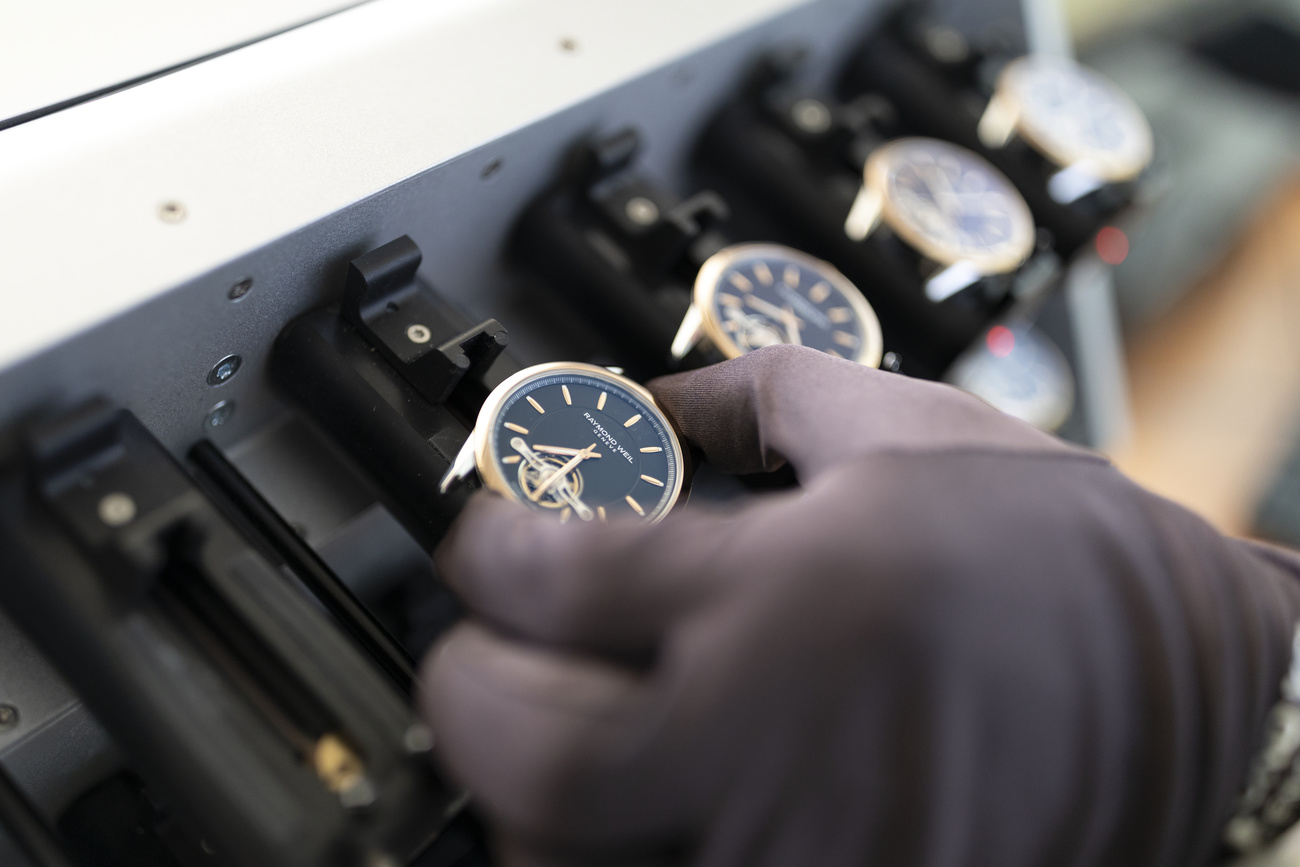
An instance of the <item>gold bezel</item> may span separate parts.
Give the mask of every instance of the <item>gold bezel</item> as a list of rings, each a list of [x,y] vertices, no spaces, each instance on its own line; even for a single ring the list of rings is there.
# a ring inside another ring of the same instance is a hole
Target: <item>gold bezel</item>
[[[1032,213],[1016,187],[990,162],[973,151],[942,140],[923,137],[909,137],[891,141],[873,151],[864,168],[864,184],[880,195],[882,221],[907,243],[927,258],[945,267],[962,262],[969,264],[984,276],[1008,273],[1020,267],[1032,254],[1036,240],[1036,227]],[[936,242],[905,219],[890,194],[889,176],[901,154],[919,145],[946,150],[963,160],[977,163],[1005,186],[1005,193],[1011,197],[1013,230],[1009,252],[997,255],[975,256]]]
[[[878,367],[883,357],[883,335],[877,314],[857,286],[831,264],[794,248],[772,243],[746,243],[726,247],[709,257],[698,271],[693,289],[693,303],[700,314],[705,335],[726,358],[733,359],[745,354],[725,330],[717,317],[713,300],[723,274],[738,260],[767,256],[793,260],[824,275],[848,301],[864,331],[862,343],[853,361],[872,367]]]
[[[570,372],[602,379],[634,394],[657,412],[670,441],[673,456],[678,470],[668,506],[648,524],[657,524],[680,504],[687,470],[683,451],[676,432],[650,392],[639,384],[625,377],[598,366],[579,362],[552,362],[533,366],[520,371],[507,378],[490,393],[480,410],[472,433],[476,468],[485,487],[518,503],[519,497],[506,480],[492,445],[493,422],[508,397],[524,384],[532,380],[559,373]]]
[[[1015,133],[1051,162],[1062,168],[1082,164],[1104,181],[1115,183],[1128,182],[1138,177],[1149,165],[1154,153],[1154,138],[1149,122],[1141,109],[1125,91],[1104,75],[1069,58],[1043,55],[1027,55],[1010,62],[1000,74],[995,90],[995,98],[1003,100],[1016,119]],[[1105,87],[1137,124],[1139,135],[1135,147],[1124,153],[1099,154],[1072,141],[1055,136],[1048,127],[1035,123],[1027,112],[1020,84],[1036,64],[1054,63],[1060,68],[1065,68],[1083,78],[1090,78]]]

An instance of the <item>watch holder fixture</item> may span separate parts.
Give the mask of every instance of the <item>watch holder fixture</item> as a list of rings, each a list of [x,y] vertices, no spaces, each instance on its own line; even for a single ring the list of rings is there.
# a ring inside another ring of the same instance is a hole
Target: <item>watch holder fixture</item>
[[[351,262],[340,308],[313,310],[290,323],[280,334],[271,363],[276,383],[320,430],[372,480],[382,502],[425,549],[432,552],[463,505],[469,491],[440,495],[437,486],[467,439],[480,405],[490,390],[486,379],[493,373],[509,373],[512,364],[501,355],[509,340],[505,329],[493,318],[472,325],[422,283],[417,274],[422,256],[414,241],[405,235]]]

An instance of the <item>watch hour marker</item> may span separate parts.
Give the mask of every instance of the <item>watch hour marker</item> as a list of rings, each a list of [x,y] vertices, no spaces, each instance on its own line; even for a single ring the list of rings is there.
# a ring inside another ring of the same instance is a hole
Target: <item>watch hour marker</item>
[[[766,263],[760,261],[753,264],[753,271],[759,282],[766,286],[771,286],[774,282],[774,278],[771,269]]]
[[[562,393],[564,398],[567,405],[572,405],[572,397],[567,385],[562,385]]]
[[[792,289],[798,289],[800,281],[800,272],[795,266],[791,265],[785,268],[783,274],[783,282]]]
[[[523,426],[510,422],[506,422],[504,425],[506,428],[524,435],[529,435],[529,430]]]
[[[606,510],[604,506],[598,506],[596,510],[598,518],[601,522],[605,522],[607,519],[607,515]]]
[[[642,474],[640,477],[643,481],[659,487],[664,487],[666,483],[648,475]]]
[[[640,452],[644,454],[649,454],[660,453],[664,450],[660,447],[646,447],[640,449]]]
[[[809,291],[809,297],[814,303],[819,304],[823,303],[831,295],[831,288],[827,282],[823,281],[814,285]]]
[[[607,400],[608,394],[602,391],[600,394],[597,405],[597,410],[603,410],[605,406]]]
[[[847,348],[855,348],[858,342],[858,338],[849,333],[841,331],[834,331],[831,338],[838,344]]]
[[[525,397],[526,399],[538,413],[542,414],[546,413],[544,409],[537,400],[536,400],[530,395]]]
[[[511,455],[502,458],[502,463],[504,464],[511,465],[520,463],[522,459],[519,455]]]
[[[840,324],[849,323],[852,319],[852,311],[846,307],[836,307],[827,311],[827,316],[832,323]]]
[[[625,428],[630,428],[642,419],[642,414],[636,414],[625,422],[624,425]]]
[[[718,298],[720,304],[735,308],[739,308],[743,307],[743,302],[739,297],[725,293],[719,293]]]
[[[561,523],[567,523],[572,515],[572,508],[566,506],[564,510],[561,513],[560,517]]]
[[[629,495],[624,498],[628,504],[639,516],[644,517],[645,515],[645,511],[638,502]]]
[[[754,287],[751,281],[743,275],[737,272],[734,272],[728,275],[728,280],[735,288],[745,292],[751,292]]]
[[[826,353],[834,357],[839,358],[844,358],[844,356],[835,349],[827,349]]]

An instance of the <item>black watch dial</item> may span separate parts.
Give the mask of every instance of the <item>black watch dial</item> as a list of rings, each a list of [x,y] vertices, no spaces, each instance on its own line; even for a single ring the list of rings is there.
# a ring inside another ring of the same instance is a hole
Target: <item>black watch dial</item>
[[[877,367],[882,355],[882,336],[877,316],[856,286],[831,265],[794,249],[774,244],[748,244],[725,248],[705,263],[697,280],[695,297],[711,341],[728,357],[736,357],[766,346],[778,344],[804,345],[832,355]]]
[[[574,364],[549,364],[523,371],[497,389],[486,405],[479,422],[484,437],[477,461],[486,485],[530,507],[557,515],[562,520],[602,521],[622,517],[654,522],[663,518],[677,501],[683,486],[683,461],[680,445],[672,429],[647,392],[629,380],[598,367]]]

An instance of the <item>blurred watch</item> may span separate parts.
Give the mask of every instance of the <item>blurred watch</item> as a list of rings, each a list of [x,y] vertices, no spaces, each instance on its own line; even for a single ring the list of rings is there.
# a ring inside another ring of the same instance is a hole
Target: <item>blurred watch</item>
[[[945,270],[927,283],[927,296],[938,302],[982,278],[1015,271],[1031,256],[1036,244],[1036,228],[1030,209],[1014,185],[988,161],[968,149],[933,138],[904,138],[887,143],[872,152],[864,168],[863,185],[845,222],[845,233],[854,240],[864,240],[884,224],[907,245]]]
[[[1060,170],[1049,182],[1049,191],[1058,202],[1069,203],[1106,184],[1132,182],[1148,167],[1153,155],[1153,135],[1146,117],[1133,100],[1109,79],[1067,57],[1033,54],[1013,61],[1001,73],[993,96],[979,124],[978,133],[983,144],[992,149],[1003,148],[1017,136]]]
[[[727,358],[737,358],[761,347],[778,344],[805,345],[825,353],[875,367],[881,363],[883,345],[880,325],[874,310],[854,284],[831,265],[795,249],[775,244],[743,244],[726,247],[706,260],[696,276],[692,304],[672,345],[671,355],[679,361],[703,342]]]
[[[976,396],[1005,413],[1049,432],[1057,430],[1069,417],[1074,407],[1075,393],[1072,371],[1063,353],[1043,332],[1028,323],[994,325],[982,339],[956,360],[944,377],[946,381]]]

